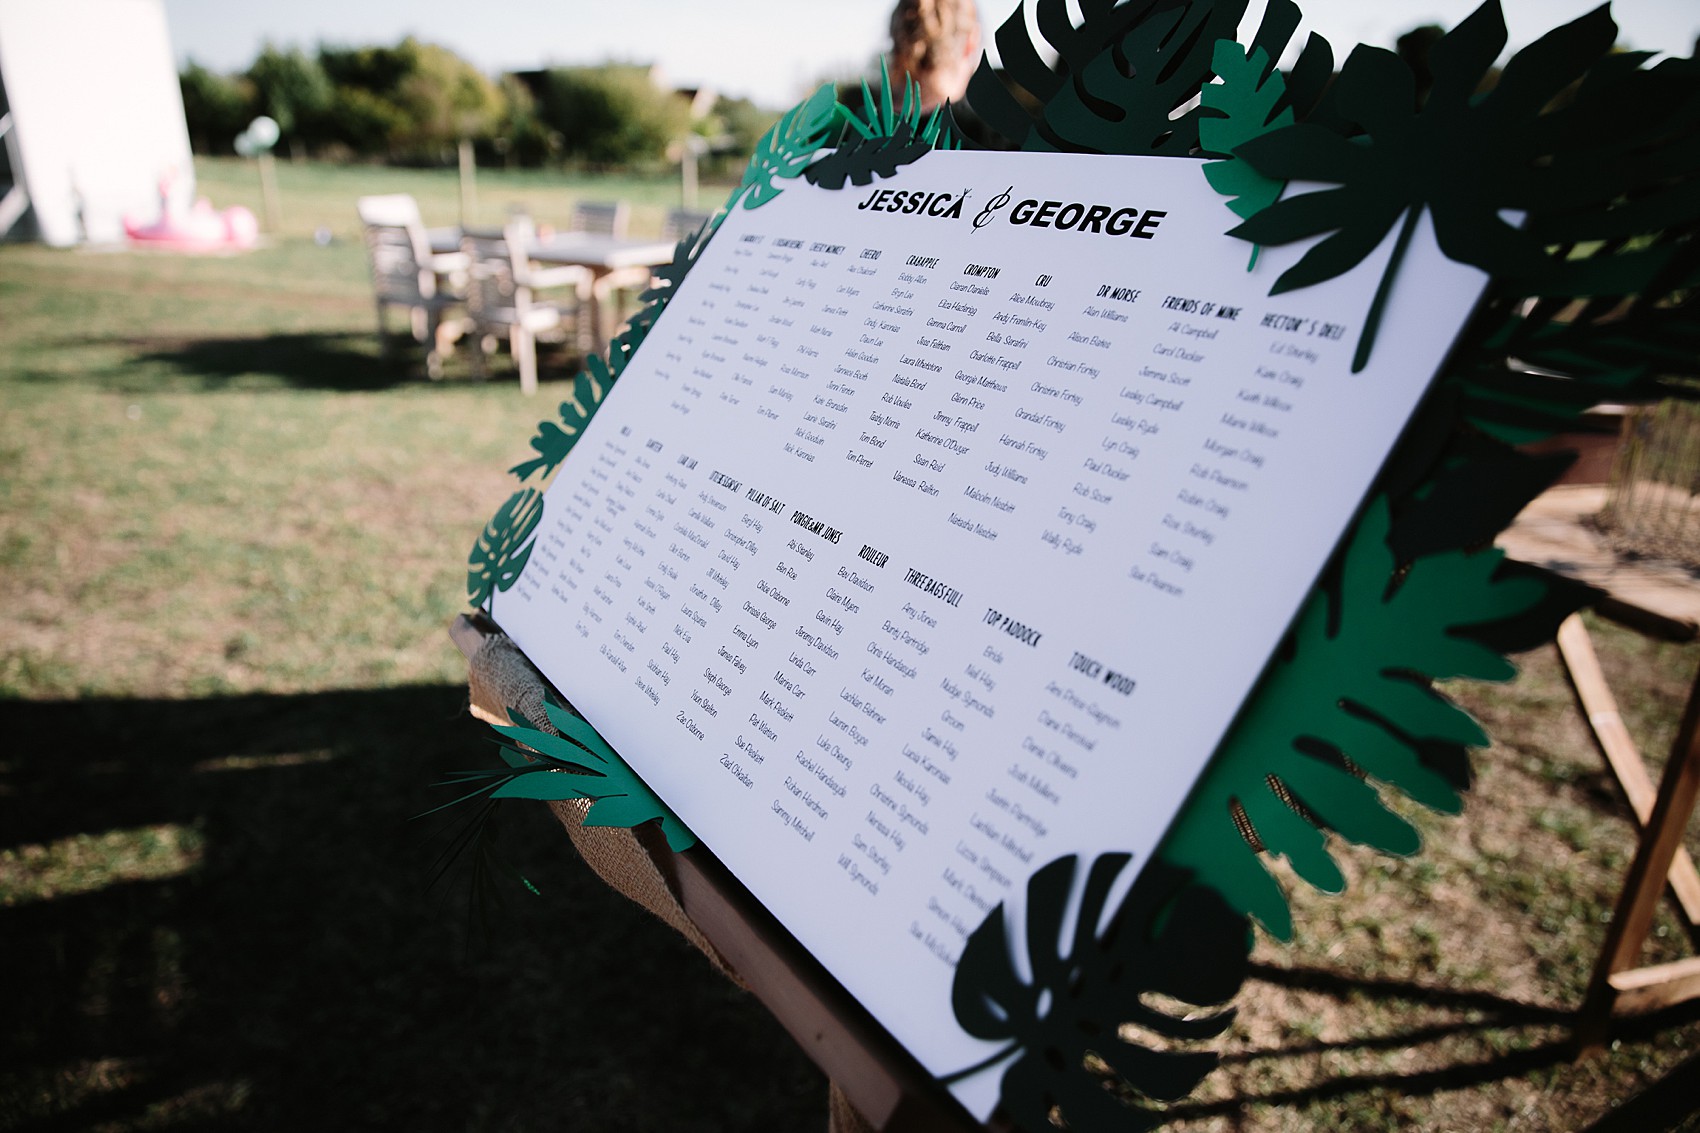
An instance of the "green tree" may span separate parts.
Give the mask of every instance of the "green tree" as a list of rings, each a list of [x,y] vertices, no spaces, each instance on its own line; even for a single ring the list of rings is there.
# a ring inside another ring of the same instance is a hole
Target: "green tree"
[[[488,77],[448,49],[436,45],[418,43],[410,38],[402,43],[410,52],[413,66],[397,85],[394,98],[403,113],[403,126],[391,139],[401,151],[425,157],[453,146],[461,139],[488,137],[501,119],[503,101],[501,92]]]
[[[682,100],[653,84],[648,67],[609,63],[596,66],[551,69],[547,75],[539,108],[543,120],[561,135],[563,154],[595,164],[627,164],[663,160],[668,145],[684,135],[689,128],[689,109]]]
[[[502,112],[493,132],[492,142],[497,152],[507,165],[541,166],[559,147],[558,137],[539,115],[536,100],[529,88],[515,75],[505,74],[497,81],[502,98]]]
[[[332,137],[360,153],[436,161],[462,138],[490,137],[502,120],[507,100],[493,81],[450,50],[407,37],[393,47],[320,47],[318,61],[335,90],[334,107],[327,130]]]
[[[229,152],[234,138],[243,131],[253,116],[253,89],[242,79],[213,72],[190,60],[180,75],[180,84],[187,126],[195,152],[204,154]]]
[[[339,47],[320,44],[317,60],[334,88],[332,107],[326,126],[327,137],[364,156],[391,156],[393,139],[406,128],[406,113],[395,94],[414,66],[409,40],[395,47]]]
[[[748,98],[730,98],[720,97],[716,102],[713,110],[706,120],[696,126],[698,132],[721,142],[724,148],[716,148],[715,157],[726,163],[734,163],[740,169],[754,151],[763,134],[775,124],[779,117],[779,113],[763,110]]]
[[[256,111],[270,115],[276,122],[293,158],[302,157],[308,139],[317,140],[317,133],[332,105],[334,92],[332,84],[319,63],[296,48],[281,50],[267,43],[245,75],[254,88]]]

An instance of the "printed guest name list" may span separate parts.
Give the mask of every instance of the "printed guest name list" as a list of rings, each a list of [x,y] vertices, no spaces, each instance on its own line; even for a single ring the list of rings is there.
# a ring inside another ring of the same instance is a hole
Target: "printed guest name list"
[[[1425,229],[1408,252],[1369,367],[1353,375],[1349,359],[1388,249],[1337,281],[1270,299],[1269,284],[1303,249],[1267,249],[1248,273],[1249,246],[1221,234],[1235,220],[1190,160],[939,152],[869,186],[828,191],[794,180],[770,203],[726,218],[548,490],[535,554],[495,614],[523,649],[747,886],[933,1072],[978,1062],[988,1049],[954,1027],[948,991],[966,936],[1000,903],[1019,909],[1027,877],[1057,856],[1123,850],[1148,858],[1253,684],[1435,372],[1484,285],[1480,273],[1444,260]],[[995,1101],[996,1070],[954,1087],[981,1117]]]

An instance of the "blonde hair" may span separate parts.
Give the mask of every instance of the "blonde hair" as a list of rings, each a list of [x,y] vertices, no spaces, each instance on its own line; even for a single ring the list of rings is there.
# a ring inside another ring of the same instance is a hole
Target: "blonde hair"
[[[960,96],[973,69],[971,56],[979,46],[979,20],[975,0],[898,0],[890,19],[891,46],[890,61],[893,81],[905,74],[915,79],[928,103]]]

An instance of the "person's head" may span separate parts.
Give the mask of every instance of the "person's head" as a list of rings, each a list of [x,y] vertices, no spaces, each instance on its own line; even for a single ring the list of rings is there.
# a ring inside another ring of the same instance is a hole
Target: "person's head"
[[[890,57],[892,81],[900,84],[903,74],[913,78],[920,89],[923,105],[930,107],[942,101],[962,98],[980,56],[980,30],[975,0],[898,0],[890,21],[892,43]]]

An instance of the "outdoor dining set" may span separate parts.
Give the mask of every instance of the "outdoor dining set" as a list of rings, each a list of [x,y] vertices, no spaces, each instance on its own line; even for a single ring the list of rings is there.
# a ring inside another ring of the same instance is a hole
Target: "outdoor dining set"
[[[387,351],[386,309],[397,306],[406,311],[412,336],[425,347],[427,374],[441,377],[443,357],[462,339],[470,340],[475,370],[483,377],[499,336],[507,339],[524,394],[536,391],[538,341],[570,342],[580,359],[605,350],[615,328],[621,292],[640,291],[649,283],[652,268],[671,261],[677,241],[701,227],[708,215],[679,209],[668,211],[659,240],[628,237],[629,206],[623,202],[578,202],[566,230],[550,231],[523,213],[511,213],[501,228],[426,228],[411,194],[363,196],[357,202],[374,293],[380,342]]]

